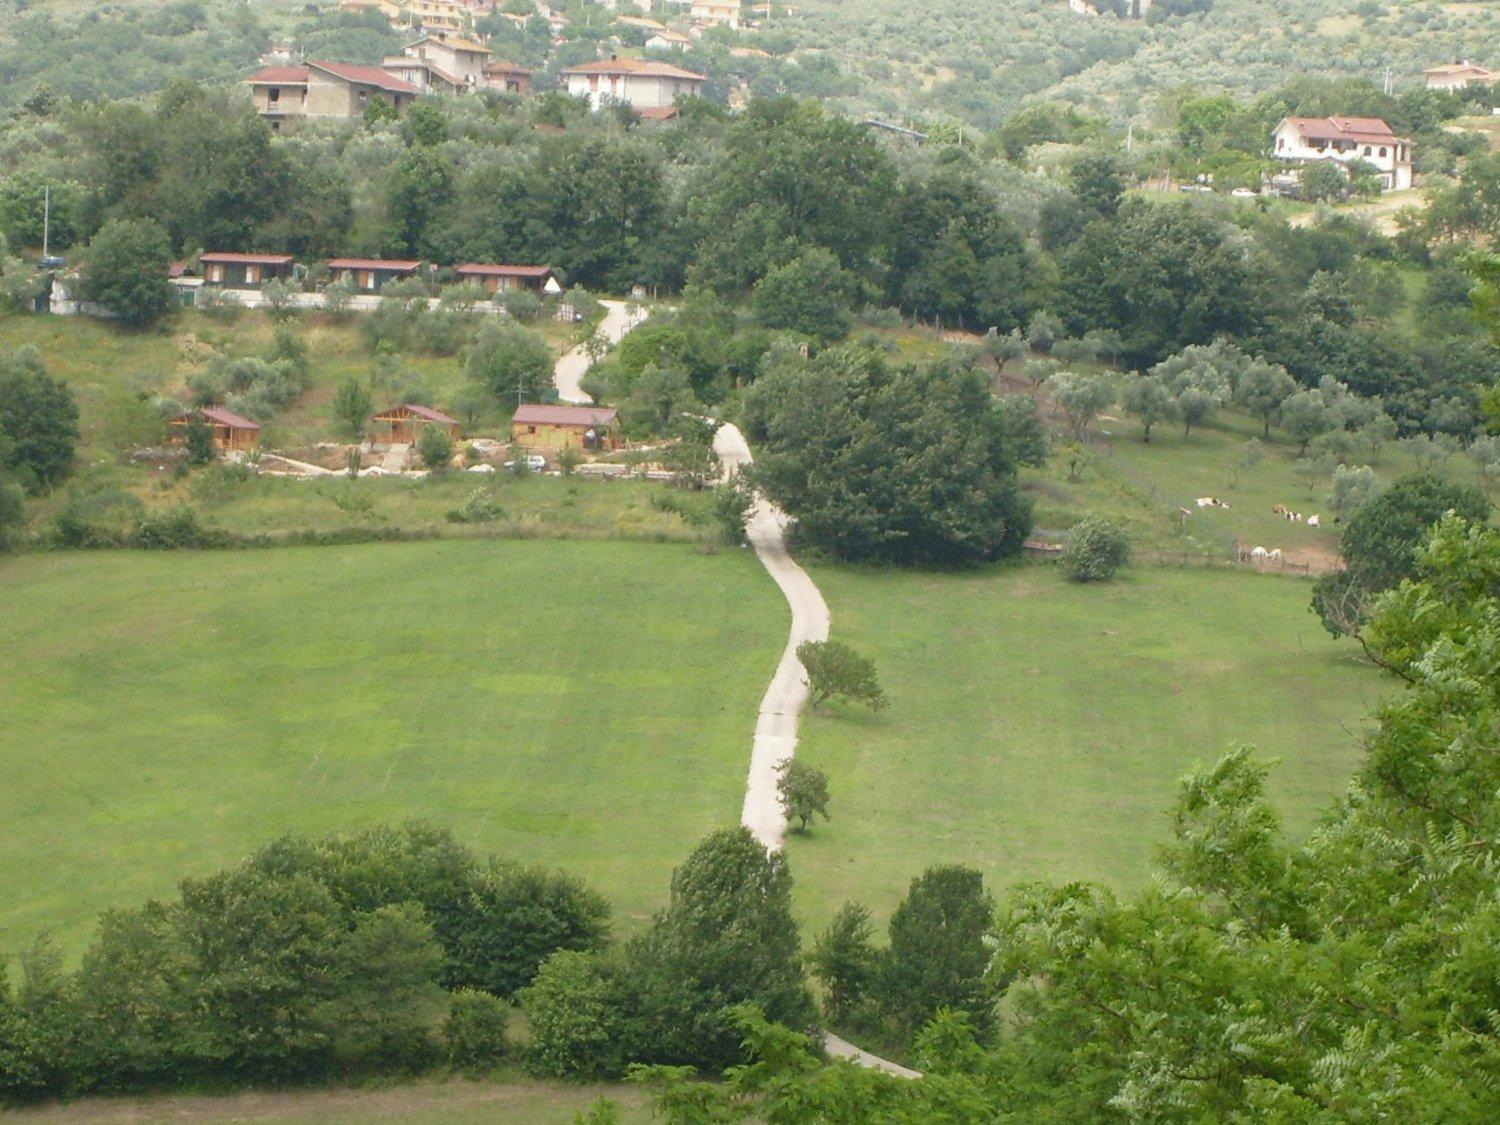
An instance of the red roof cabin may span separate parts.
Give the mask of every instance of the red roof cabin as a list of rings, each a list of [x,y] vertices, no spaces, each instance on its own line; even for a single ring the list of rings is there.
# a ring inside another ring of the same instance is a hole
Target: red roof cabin
[[[618,411],[611,408],[556,405],[526,404],[517,408],[513,416],[511,430],[513,444],[523,448],[541,448],[557,450],[567,447],[592,451],[608,451],[618,447],[617,431]]]
[[[260,424],[220,407],[211,406],[188,411],[168,420],[172,441],[179,444],[185,441],[187,428],[197,417],[210,427],[215,448],[221,451],[236,451],[252,449],[259,445],[261,428]]]
[[[326,264],[335,281],[351,281],[357,293],[371,294],[378,293],[384,285],[392,281],[404,280],[416,276],[421,266],[419,261],[341,258],[328,260]]]
[[[563,293],[563,286],[551,268],[546,266],[467,263],[457,266],[455,271],[463,281],[478,284],[492,293],[524,289],[528,289],[540,295],[557,295]]]
[[[199,261],[205,283],[233,289],[258,289],[266,282],[274,279],[291,280],[294,262],[292,255],[270,255],[212,252],[201,255]]]
[[[460,423],[455,419],[435,409],[418,404],[406,403],[372,416],[378,431],[371,438],[378,443],[401,444],[414,444],[425,426],[438,426],[443,428],[451,439],[458,439]]]
[[[502,60],[492,60],[485,68],[486,84],[489,88],[522,95],[529,93],[532,86],[533,72],[528,68]]]

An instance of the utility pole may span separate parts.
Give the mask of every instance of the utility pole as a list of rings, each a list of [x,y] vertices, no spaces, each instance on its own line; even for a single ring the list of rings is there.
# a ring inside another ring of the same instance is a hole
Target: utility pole
[[[50,185],[44,185],[44,231],[43,252],[42,256],[44,261],[49,257],[50,229]]]

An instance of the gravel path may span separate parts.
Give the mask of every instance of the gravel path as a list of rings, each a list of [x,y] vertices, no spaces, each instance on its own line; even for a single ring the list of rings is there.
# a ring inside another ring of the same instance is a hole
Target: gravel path
[[[580,382],[591,365],[586,345],[581,344],[560,358],[554,367],[554,379],[561,402],[572,404],[589,404],[594,400],[581,389]],[[606,308],[606,314],[595,334],[603,336],[611,346],[615,344],[641,320],[630,315],[624,302],[607,300],[600,303]]]
[[[757,500],[747,531],[749,542],[787,600],[792,616],[789,639],[759,709],[741,821],[767,849],[781,850],[787,826],[776,788],[776,767],[796,752],[798,716],[809,694],[795,650],[805,640],[826,640],[829,632],[829,610],[814,582],[789,555],[784,535],[785,516],[762,498]],[[743,435],[733,424],[725,424],[715,433],[714,448],[728,473],[754,461]]]

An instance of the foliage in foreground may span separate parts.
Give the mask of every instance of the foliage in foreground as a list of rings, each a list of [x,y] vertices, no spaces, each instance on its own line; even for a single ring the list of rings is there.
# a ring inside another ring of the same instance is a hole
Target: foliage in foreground
[[[1074,581],[1084,582],[1108,581],[1129,561],[1129,541],[1123,529],[1105,517],[1091,516],[1080,521],[1072,528],[1059,560],[1064,573]]]
[[[817,707],[827,700],[840,699],[869,706],[873,710],[879,710],[887,706],[887,699],[878,681],[875,662],[842,642],[834,640],[822,641],[808,640],[798,645],[796,654],[805,671],[811,706]]]

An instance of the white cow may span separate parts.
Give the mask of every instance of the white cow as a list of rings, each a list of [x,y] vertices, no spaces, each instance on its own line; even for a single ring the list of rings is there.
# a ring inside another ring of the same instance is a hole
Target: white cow
[[[1307,518],[1306,523],[1308,527],[1316,527],[1320,526],[1320,518],[1318,514],[1313,514]]]
[[[1267,558],[1269,553],[1263,546],[1256,545],[1251,552],[1251,558],[1259,560]]]
[[[1267,556],[1269,561],[1278,562],[1282,561],[1283,557],[1282,549],[1276,548],[1269,551]]]

